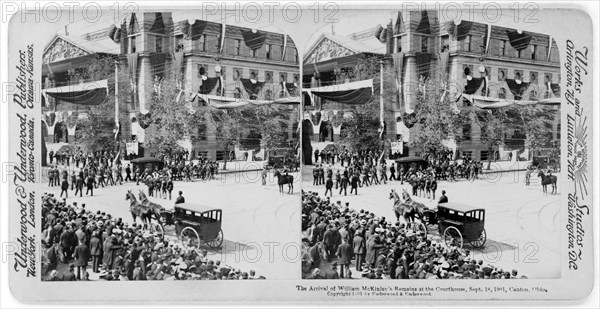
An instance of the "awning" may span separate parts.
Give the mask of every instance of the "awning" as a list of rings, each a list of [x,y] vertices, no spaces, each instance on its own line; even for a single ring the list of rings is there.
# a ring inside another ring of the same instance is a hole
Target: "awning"
[[[539,100],[516,100],[500,99],[488,97],[473,95],[466,95],[463,97],[471,102],[477,107],[483,109],[493,109],[505,107],[513,105],[519,105],[523,106],[540,104],[545,105],[560,105],[560,98],[550,98]]]
[[[364,104],[368,102],[373,93],[373,79],[360,81],[328,86],[312,88],[305,90],[315,95],[324,99],[339,103],[350,104]]]
[[[106,99],[108,91],[108,80],[102,80],[98,81],[53,88],[43,89],[41,94],[47,95],[59,100],[74,104],[87,105],[98,105],[104,102]]]

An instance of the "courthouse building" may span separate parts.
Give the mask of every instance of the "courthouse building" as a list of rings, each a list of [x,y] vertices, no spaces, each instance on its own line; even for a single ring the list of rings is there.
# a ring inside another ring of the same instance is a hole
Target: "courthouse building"
[[[452,98],[457,98],[461,92],[465,95],[458,102],[457,113],[462,106],[473,105],[480,108],[494,108],[511,104],[547,104],[555,110],[553,124],[548,129],[548,149],[557,145],[560,138],[560,106],[558,98],[560,94],[560,60],[556,42],[547,34],[535,33],[488,24],[466,21],[442,21],[437,11],[396,12],[388,24],[376,25],[364,31],[345,35],[324,34],[309,48],[303,58],[304,111],[304,124],[312,126],[315,141],[319,132],[333,132],[333,140],[338,139],[343,129],[338,118],[345,116],[344,109],[349,104],[360,104],[360,102],[348,102],[344,96],[352,91],[359,97],[368,84],[360,83],[360,77],[355,80],[339,80],[337,73],[354,66],[360,58],[381,57],[393,70],[395,76],[385,75],[383,79],[399,80],[401,92],[398,100],[386,100],[386,110],[395,114],[385,116],[388,136],[407,142],[410,131],[402,122],[414,109],[420,81],[441,73]],[[466,156],[478,160],[487,160],[488,148],[479,141],[480,132],[475,122],[466,125],[457,147],[459,157]],[[505,134],[504,143],[500,147],[500,153],[504,155],[513,150],[518,150],[524,157],[529,156],[524,133],[514,130]],[[420,150],[404,148],[403,155],[417,154]],[[334,90],[338,93],[328,93]]]
[[[153,94],[162,87],[160,82],[167,74],[174,73],[178,76],[181,93],[176,99],[195,108],[201,104],[223,109],[233,108],[247,104],[273,104],[290,111],[290,121],[282,130],[287,133],[289,145],[294,146],[298,136],[297,131],[299,116],[299,62],[297,49],[290,37],[284,34],[194,19],[173,22],[173,12],[144,12],[129,15],[121,24],[104,26],[82,32],[72,25],[54,36],[45,47],[43,56],[44,130],[47,142],[72,141],[76,132],[75,117],[86,117],[86,111],[91,106],[99,104],[114,104],[114,75],[106,80],[93,80],[92,74],[82,74],[93,63],[103,58],[115,59],[119,66],[118,77],[130,82],[125,100],[118,103],[118,116],[122,142],[139,143],[140,149],[144,149],[145,133],[143,119],[152,115],[150,104]],[[190,138],[183,137],[178,143],[192,153],[219,160],[224,156],[224,145],[220,145],[215,137],[215,129],[208,120],[206,127],[199,127],[194,144]],[[236,150],[238,156],[247,150],[260,150],[260,134],[252,132]],[[146,155],[154,154],[151,149],[146,149]]]

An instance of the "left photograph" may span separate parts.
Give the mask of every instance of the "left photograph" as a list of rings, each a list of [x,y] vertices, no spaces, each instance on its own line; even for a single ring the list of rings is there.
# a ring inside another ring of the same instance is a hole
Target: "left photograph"
[[[200,10],[138,12],[115,17],[113,11],[97,22],[74,21],[62,24],[48,24],[32,33],[43,48],[41,73],[42,115],[42,209],[40,227],[42,234],[41,281],[221,280],[294,279],[298,277],[296,268],[272,259],[273,252],[298,235],[295,222],[299,222],[300,184],[299,163],[300,75],[298,51],[292,39],[269,23],[228,22],[219,19],[203,20]]]

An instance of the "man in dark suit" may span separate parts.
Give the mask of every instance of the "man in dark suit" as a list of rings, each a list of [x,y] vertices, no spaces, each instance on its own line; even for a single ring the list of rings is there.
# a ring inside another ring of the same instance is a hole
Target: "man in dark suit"
[[[77,267],[77,280],[81,280],[81,273],[86,271],[87,265],[91,255],[90,250],[83,240],[81,240],[79,245],[75,248],[74,256],[75,260],[75,265],[73,265]]]
[[[342,243],[338,248],[337,250],[338,262],[340,265],[340,278],[344,278],[344,272],[349,270],[349,266],[351,262],[353,254],[353,249],[351,245],[344,239],[342,239]]]
[[[64,192],[66,198],[68,198],[68,194],[69,184],[67,179],[66,177],[62,179],[61,186],[61,191],[60,196],[61,198]]]
[[[357,190],[359,182],[359,177],[355,174],[353,174],[350,179],[351,191],[351,195],[353,191],[357,196]]]
[[[346,172],[341,176],[340,185],[340,189],[339,194],[341,195],[343,190],[345,197],[347,194],[348,178],[346,174],[347,174]]]
[[[353,242],[353,251],[355,256],[356,264],[356,270],[358,271],[362,271],[362,265],[364,257],[365,251],[365,244],[364,240],[362,236],[362,232],[361,230],[357,230],[354,237]]]
[[[185,198],[181,195],[183,194],[182,191],[179,191],[179,195],[177,197],[175,201],[175,204],[178,204],[185,203]]]
[[[94,231],[91,238],[89,247],[91,256],[92,256],[92,270],[95,274],[99,272],[99,266],[102,254],[102,244],[99,235],[98,231]]]

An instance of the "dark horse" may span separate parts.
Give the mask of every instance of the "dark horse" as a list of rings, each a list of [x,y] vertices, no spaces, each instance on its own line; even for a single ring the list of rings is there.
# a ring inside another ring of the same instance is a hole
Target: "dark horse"
[[[134,194],[129,189],[127,193],[125,199],[130,201],[130,212],[132,215],[135,224],[137,218],[139,217],[143,224],[149,227],[153,218],[159,222],[160,222],[160,212],[162,207],[156,204],[152,205],[148,205],[144,204],[138,202]]]
[[[538,177],[541,177],[542,182],[543,192],[547,194],[547,186],[550,185],[552,186],[552,191],[551,195],[557,193],[557,176],[551,175],[552,174],[546,175],[542,170],[538,170]]]
[[[283,194],[283,186],[288,183],[288,193],[293,193],[293,176],[289,175],[285,175],[281,174],[279,170],[276,170],[274,174],[275,178],[276,176],[278,180],[279,192]]]

